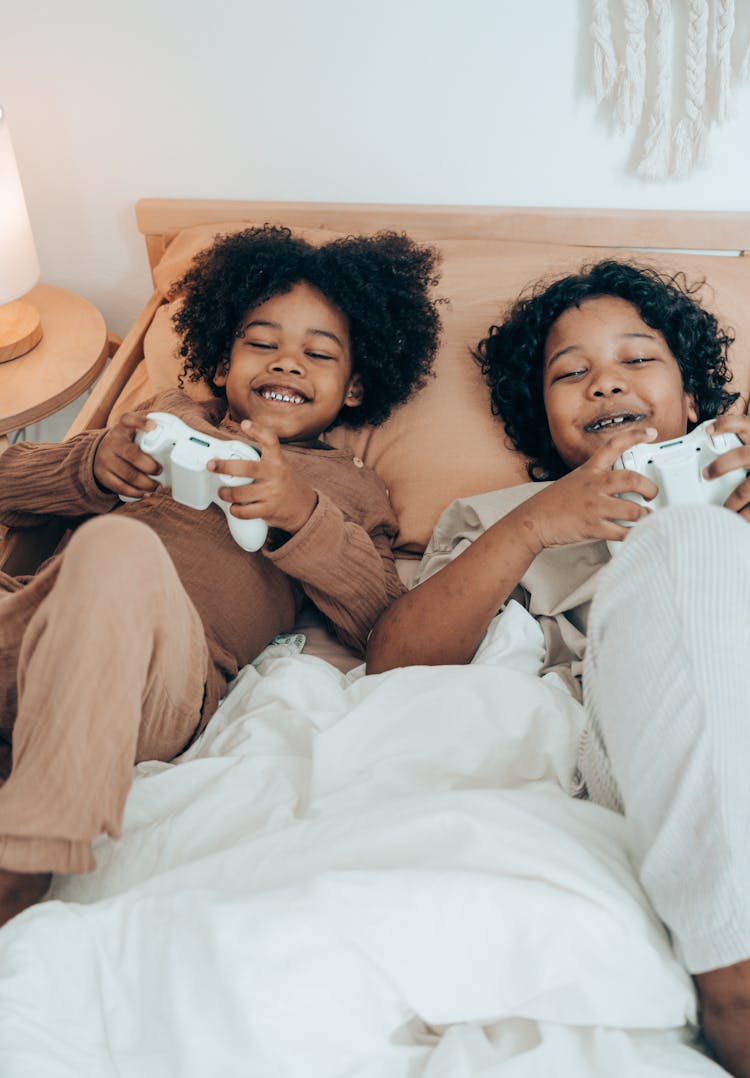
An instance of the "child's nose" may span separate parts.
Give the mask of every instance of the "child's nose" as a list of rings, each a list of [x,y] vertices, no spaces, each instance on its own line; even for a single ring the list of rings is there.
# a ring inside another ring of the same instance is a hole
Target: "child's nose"
[[[624,391],[624,387],[618,384],[600,384],[593,390],[593,395],[596,397],[601,397],[621,393]]]
[[[302,358],[298,353],[291,351],[284,351],[276,354],[271,365],[271,369],[276,371],[301,374],[304,366]]]
[[[616,394],[624,392],[627,388],[625,379],[621,371],[605,371],[597,375],[591,380],[590,387],[591,395],[595,397],[602,397]]]

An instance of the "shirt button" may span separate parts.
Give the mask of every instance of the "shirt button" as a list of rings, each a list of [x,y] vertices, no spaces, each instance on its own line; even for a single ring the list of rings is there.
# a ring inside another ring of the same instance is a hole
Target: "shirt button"
[[[364,462],[358,457],[356,456],[352,458],[353,465],[358,468],[364,468]]]

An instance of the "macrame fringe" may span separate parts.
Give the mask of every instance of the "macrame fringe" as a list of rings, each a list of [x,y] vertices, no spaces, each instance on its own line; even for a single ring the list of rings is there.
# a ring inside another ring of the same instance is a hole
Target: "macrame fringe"
[[[593,0],[592,19],[594,91],[598,102],[610,100],[619,123],[626,128],[638,128],[644,121],[646,132],[637,175],[650,180],[687,176],[707,162],[709,125],[723,123],[732,116],[734,83],[750,80],[750,42],[742,52],[735,44],[735,0],[621,0],[625,51],[620,59],[614,44],[609,0]],[[673,5],[687,6],[688,23],[684,67],[685,98],[673,121],[673,72],[674,30]],[[648,58],[653,64],[653,101],[646,100]],[[741,59],[732,60],[741,51]]]
[[[671,99],[672,95],[671,54],[673,28],[671,0],[652,0],[651,11],[654,21],[654,57],[656,72],[654,107],[648,121],[648,130],[645,141],[643,155],[637,169],[638,175],[644,178],[660,180],[669,176],[671,164]]]
[[[645,93],[646,67],[646,40],[645,29],[648,16],[648,0],[624,0],[623,9],[626,34],[625,61],[621,69],[616,101],[616,113],[622,127],[628,127],[639,123],[643,109]]]
[[[740,64],[739,77],[741,81],[750,81],[750,44],[747,49]]]
[[[673,174],[679,178],[687,177],[694,167],[699,167],[705,162],[707,126],[704,116],[706,100],[706,78],[708,67],[708,47],[709,5],[708,0],[689,0],[689,7],[685,78],[686,82],[685,117],[680,120],[675,131]]]
[[[707,129],[703,120],[684,117],[678,124],[674,134],[674,152],[672,168],[672,172],[676,178],[686,178],[694,168],[702,165],[706,159],[706,145]]]
[[[649,131],[645,142],[643,155],[637,167],[637,174],[643,178],[658,180],[667,178],[670,172],[671,162],[671,130],[666,121],[652,117],[650,123]]]
[[[735,0],[718,0],[716,9],[715,26],[715,62],[716,66],[715,81],[716,86],[714,115],[715,121],[720,124],[729,119],[732,113],[731,60],[731,48],[735,25]]]
[[[593,60],[594,64],[594,90],[597,103],[601,103],[610,93],[614,87],[617,75],[617,62],[612,38],[608,4],[608,0],[594,0],[592,26],[592,34],[594,42]]]

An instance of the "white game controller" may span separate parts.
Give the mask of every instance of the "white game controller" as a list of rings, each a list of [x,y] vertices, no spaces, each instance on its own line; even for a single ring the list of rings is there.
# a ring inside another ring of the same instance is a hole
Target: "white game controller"
[[[217,505],[225,514],[231,535],[244,551],[256,551],[264,545],[268,530],[266,523],[259,519],[241,519],[230,514],[230,503],[223,501],[218,494],[219,487],[243,485],[253,481],[248,478],[206,471],[206,464],[210,459],[231,460],[260,460],[260,453],[248,444],[234,440],[221,440],[193,429],[177,417],[168,413],[154,412],[147,415],[157,426],[152,430],[136,432],[135,441],[142,451],[150,456],[162,466],[161,473],[152,477],[157,483],[171,488],[172,497],[180,503],[198,510],[205,510],[211,504]],[[121,496],[123,501],[138,500]]]
[[[722,506],[730,495],[746,477],[745,469],[737,468],[715,479],[707,479],[703,474],[703,469],[723,453],[742,444],[739,438],[733,433],[710,435],[706,428],[712,421],[708,420],[684,436],[659,443],[640,443],[625,451],[614,463],[613,468],[635,471],[652,480],[659,488],[658,493],[650,502],[634,492],[625,492],[619,497],[655,509],[668,506],[702,504]],[[619,548],[619,541],[609,544],[611,552]],[[632,526],[633,521],[621,521],[626,526]]]

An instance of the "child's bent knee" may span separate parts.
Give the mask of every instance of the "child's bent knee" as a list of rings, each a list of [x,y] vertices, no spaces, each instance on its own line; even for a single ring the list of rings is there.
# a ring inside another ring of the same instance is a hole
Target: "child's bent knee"
[[[644,573],[653,581],[660,572],[664,572],[674,586],[698,577],[703,581],[718,584],[725,577],[732,578],[750,573],[750,532],[744,519],[722,507],[700,505],[668,507],[657,511],[639,523],[615,557],[610,571],[612,579]]]
[[[100,570],[110,563],[117,569],[128,571],[132,567],[145,566],[165,558],[166,550],[156,533],[144,523],[110,514],[93,518],[82,525],[73,535],[65,551],[65,562],[81,561],[88,562],[93,569]]]
[[[710,505],[686,505],[667,507],[654,512],[639,523],[629,540],[633,546],[647,540],[652,543],[678,544],[682,546],[693,542],[715,543],[734,542],[741,538],[747,543],[746,522],[736,514],[722,507]]]
[[[132,609],[148,608],[155,603],[161,603],[163,595],[172,591],[177,581],[176,570],[161,540],[152,529],[142,523],[113,516],[101,516],[86,522],[75,532],[63,554],[56,590],[72,593],[79,604],[95,607],[115,605],[119,610],[125,602]]]

